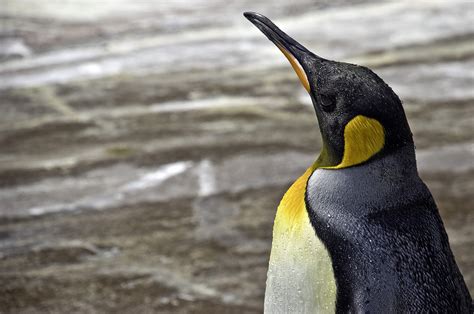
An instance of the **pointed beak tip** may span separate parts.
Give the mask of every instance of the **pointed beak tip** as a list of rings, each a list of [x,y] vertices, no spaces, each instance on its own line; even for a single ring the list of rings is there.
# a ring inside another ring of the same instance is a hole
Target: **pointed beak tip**
[[[264,16],[258,13],[249,11],[244,12],[243,14],[246,18],[250,20],[253,19],[260,17],[264,17]]]
[[[244,17],[245,17],[253,24],[259,28],[261,27],[258,25],[264,25],[265,27],[272,28],[276,28],[276,27],[270,19],[260,13],[248,11],[243,13]]]

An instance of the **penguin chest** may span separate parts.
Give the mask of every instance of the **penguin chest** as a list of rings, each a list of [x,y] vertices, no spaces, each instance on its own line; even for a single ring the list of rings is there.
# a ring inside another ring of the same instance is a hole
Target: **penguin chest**
[[[336,288],[331,261],[328,253],[322,242],[317,237],[308,217],[304,200],[307,179],[311,173],[311,168],[292,185],[283,198],[278,208],[273,231],[273,239],[265,293],[265,313],[334,313],[335,308]]]

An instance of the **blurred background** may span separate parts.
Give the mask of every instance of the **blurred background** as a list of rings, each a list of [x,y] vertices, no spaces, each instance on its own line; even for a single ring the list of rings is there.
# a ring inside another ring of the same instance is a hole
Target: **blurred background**
[[[106,0],[0,0],[0,312],[5,313],[117,313],[261,313],[274,214],[282,194],[316,157],[321,145],[315,116],[309,98],[284,57],[241,13],[250,10],[265,14],[296,39],[323,57],[362,64],[373,68],[402,98],[415,138],[420,173],[437,200],[456,258],[470,289],[474,292],[474,199],[474,128],[474,1],[374,1],[368,0],[232,1],[210,0],[178,1]]]

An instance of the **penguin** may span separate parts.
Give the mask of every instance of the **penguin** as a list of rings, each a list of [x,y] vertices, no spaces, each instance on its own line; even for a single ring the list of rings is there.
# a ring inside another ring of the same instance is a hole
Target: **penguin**
[[[430,191],[418,175],[413,137],[400,99],[384,81],[367,67],[325,59],[313,53],[282,31],[264,15],[245,11],[244,16],[278,47],[288,60],[311,98],[317,118],[322,139],[322,148],[318,158],[291,186],[284,195],[277,209],[273,230],[273,236],[265,292],[264,313],[473,313],[472,298],[454,258],[442,220]]]

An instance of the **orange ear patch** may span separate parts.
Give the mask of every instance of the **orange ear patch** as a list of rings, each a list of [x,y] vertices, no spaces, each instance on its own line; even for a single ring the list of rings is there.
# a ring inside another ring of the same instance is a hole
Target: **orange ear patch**
[[[374,119],[359,115],[351,120],[345,127],[344,134],[344,153],[341,163],[335,166],[329,167],[321,167],[327,169],[340,169],[356,165],[365,162],[380,151],[381,151],[385,144],[385,134],[384,129],[380,122]]]

